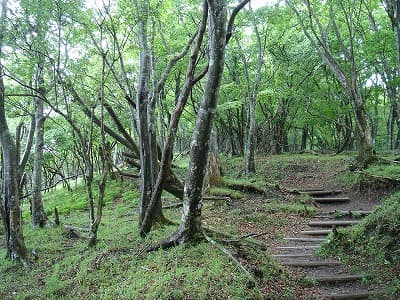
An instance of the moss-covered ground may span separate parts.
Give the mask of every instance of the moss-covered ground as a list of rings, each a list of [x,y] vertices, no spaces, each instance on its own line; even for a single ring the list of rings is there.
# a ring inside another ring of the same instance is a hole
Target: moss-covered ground
[[[28,250],[37,254],[37,260],[32,259],[31,270],[25,270],[19,265],[6,259],[0,259],[0,299],[311,299],[315,288],[313,284],[284,269],[271,257],[269,251],[273,244],[315,214],[316,210],[306,197],[287,192],[295,188],[300,177],[305,182],[321,184],[325,173],[332,173],[336,179],[351,185],[359,184],[360,176],[345,172],[345,165],[351,160],[346,156],[283,155],[257,158],[257,174],[247,175],[243,172],[245,163],[243,158],[221,158],[225,183],[220,187],[213,187],[210,191],[211,195],[229,197],[230,201],[204,201],[203,225],[236,238],[253,233],[262,235],[256,239],[237,244],[224,245],[254,276],[255,284],[251,282],[244,272],[226,255],[207,241],[148,253],[143,251],[149,246],[166,237],[176,229],[176,225],[155,227],[146,239],[139,238],[137,227],[137,208],[139,197],[137,183],[114,181],[108,181],[103,219],[98,233],[99,241],[94,248],[87,247],[86,232],[80,232],[81,239],[58,226],[33,230],[30,225],[28,202],[23,204],[24,233]],[[399,199],[397,194],[353,231],[343,231],[342,238],[331,244],[332,248],[348,257],[353,254],[361,256],[375,268],[392,275],[391,289],[399,288],[399,257]],[[87,199],[83,183],[77,183],[72,192],[59,188],[43,195],[47,213],[53,219],[54,207],[58,209],[62,224],[83,227],[88,227]],[[177,223],[180,218],[180,208],[164,210],[166,217]],[[183,176],[186,172],[187,160],[177,161],[175,171]],[[5,257],[4,241],[0,241],[0,257]],[[165,202],[178,202],[170,195],[164,194]],[[238,186],[253,187],[239,190]],[[216,241],[222,237],[215,236]]]

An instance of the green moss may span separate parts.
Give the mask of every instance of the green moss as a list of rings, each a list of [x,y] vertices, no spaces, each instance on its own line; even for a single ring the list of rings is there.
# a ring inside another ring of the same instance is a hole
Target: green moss
[[[29,252],[35,249],[39,257],[38,262],[33,262],[31,271],[27,272],[13,262],[6,260],[0,260],[0,272],[2,276],[0,283],[0,299],[36,299],[40,298],[53,299],[186,299],[192,297],[199,299],[263,299],[262,291],[257,283],[255,287],[247,286],[248,278],[227,256],[207,242],[200,243],[147,254],[142,251],[149,245],[166,237],[176,230],[176,226],[157,227],[146,239],[139,238],[137,230],[137,211],[133,204],[136,200],[139,194],[131,185],[118,182],[109,182],[108,202],[119,200],[111,205],[105,205],[102,221],[98,233],[99,241],[95,248],[87,248],[87,240],[75,238],[61,228],[55,227],[33,230],[28,221],[24,226],[25,241]],[[47,209],[56,206],[59,210],[61,223],[84,227],[88,226],[87,202],[84,188],[78,185],[78,189],[71,193],[59,190],[46,194],[44,204]],[[272,286],[267,294],[273,298],[279,298],[282,293],[289,299],[293,299],[294,283],[264,250],[249,249],[248,257],[255,261],[264,274],[262,285]],[[243,196],[240,192],[223,188],[214,192],[219,193],[228,192],[236,197]],[[166,211],[167,218],[179,217],[179,212]],[[225,224],[237,235],[236,227],[231,224]],[[4,249],[0,249],[0,255],[5,255]],[[278,279],[282,284],[275,284]]]
[[[233,199],[239,199],[243,198],[244,194],[242,192],[228,188],[229,187],[211,187],[210,192],[211,195],[218,196],[225,196],[229,197]]]

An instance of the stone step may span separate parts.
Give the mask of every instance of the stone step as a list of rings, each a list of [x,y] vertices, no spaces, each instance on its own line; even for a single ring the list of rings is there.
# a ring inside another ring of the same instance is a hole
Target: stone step
[[[303,191],[299,192],[302,194],[306,194],[312,196],[325,196],[334,195],[342,193],[342,191],[340,190],[319,190],[317,191]]]
[[[325,227],[342,226],[351,226],[359,223],[360,222],[356,220],[353,220],[349,221],[312,221],[307,224],[311,227]]]
[[[285,238],[283,239],[289,241],[306,242],[323,242],[327,240],[324,238],[305,238],[299,237],[301,238],[293,237],[291,238]]]
[[[340,262],[338,261],[308,261],[301,260],[297,261],[284,261],[280,263],[283,265],[288,266],[299,267],[308,268],[317,267],[332,266],[336,266],[340,265]]]
[[[350,198],[346,197],[322,197],[324,198],[318,197],[314,197],[313,200],[318,203],[342,203],[350,201]]]
[[[314,277],[313,279],[318,282],[321,283],[338,283],[356,281],[360,280],[364,277],[361,275],[337,275],[335,276],[326,276]]]
[[[368,299],[373,296],[376,296],[376,292],[365,290],[364,291],[360,290],[358,291],[353,291],[345,293],[329,293],[323,294],[323,297],[327,299],[337,300],[360,299]]]
[[[301,231],[300,234],[306,235],[319,236],[323,235],[327,235],[333,231],[331,230],[308,230],[306,231]]]

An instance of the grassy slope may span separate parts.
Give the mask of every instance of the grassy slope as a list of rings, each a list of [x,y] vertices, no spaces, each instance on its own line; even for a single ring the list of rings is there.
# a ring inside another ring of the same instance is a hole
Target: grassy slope
[[[179,247],[166,251],[160,251],[148,254],[141,253],[144,248],[166,236],[174,230],[175,226],[156,228],[145,241],[138,236],[136,210],[139,194],[136,188],[130,184],[112,181],[107,188],[106,203],[103,220],[99,230],[99,244],[94,248],[88,248],[85,240],[74,238],[67,232],[59,228],[47,228],[33,231],[29,224],[29,208],[25,203],[23,216],[26,221],[24,232],[28,248],[37,252],[39,259],[33,262],[31,271],[27,272],[17,265],[5,259],[0,259],[0,299],[157,299],[262,299],[266,293],[271,299],[293,299],[297,283],[265,252],[249,245],[246,249],[246,259],[252,262],[248,267],[256,266],[263,276],[254,287],[248,284],[248,279],[227,256],[206,242],[188,247]],[[62,224],[87,227],[88,217],[85,191],[82,185],[78,185],[77,189],[71,193],[61,189],[45,194],[45,207],[50,215],[57,206]],[[241,213],[238,209],[231,211],[232,215],[223,213],[229,208],[225,205],[209,204],[205,210],[224,214],[222,219],[217,217],[204,222],[228,233],[239,233],[234,219]],[[243,198],[243,193],[224,188],[214,189],[216,195],[231,195],[235,199]],[[174,221],[179,221],[180,210],[167,210],[167,216]],[[4,257],[6,251],[0,248],[0,257]],[[223,219],[224,224],[217,224]]]
[[[138,237],[136,215],[139,193],[131,183],[110,182],[107,191],[104,217],[99,230],[99,243],[94,249],[88,248],[84,240],[73,238],[59,227],[33,231],[29,224],[29,209],[25,203],[24,210],[26,245],[38,253],[39,259],[33,263],[31,272],[26,272],[18,265],[0,258],[0,299],[157,299],[262,299],[264,295],[272,299],[305,299],[308,283],[294,277],[276,264],[267,252],[249,245],[240,249],[229,248],[249,270],[255,268],[263,274],[254,287],[248,284],[248,279],[227,256],[206,242],[195,245],[147,254],[140,253],[145,247],[166,236],[174,230],[174,226],[153,229],[151,236],[144,240]],[[274,189],[277,182],[288,185],[303,176],[304,169],[298,167],[307,164],[311,169],[323,167],[323,172],[336,169],[338,161],[344,162],[348,157],[308,156],[285,156],[258,158],[258,174],[248,176],[243,174],[244,162],[241,158],[223,159],[225,181],[229,184],[241,184],[252,185],[267,193],[256,197],[245,192],[233,190],[225,186],[211,189],[212,194],[232,197],[232,203],[204,203],[204,223],[208,226],[231,234],[240,235],[268,230],[269,234],[261,238],[265,244],[280,238],[287,229],[296,225],[302,217],[314,214],[316,209],[308,205],[308,199],[300,197],[283,197]],[[384,263],[386,269],[378,268],[382,273],[388,270],[393,274],[394,266],[398,266],[398,260],[387,260],[387,253],[378,253],[378,249],[392,249],[389,255],[398,255],[398,246],[387,232],[387,228],[398,234],[399,215],[392,215],[391,222],[381,221],[388,215],[398,211],[398,198],[393,198],[390,205],[382,209],[381,214],[369,217],[368,226],[358,228],[358,233],[343,233],[347,242],[351,236],[353,241],[349,247],[343,241],[335,243],[334,249],[346,248],[365,256],[365,249],[369,249],[369,261],[373,260],[376,267]],[[78,185],[73,194],[61,189],[45,194],[45,204],[47,212],[52,213],[55,206],[59,209],[62,224],[87,226],[86,195],[82,185]],[[165,211],[171,220],[179,221],[180,209]],[[186,165],[182,163],[176,171],[184,174]],[[356,249],[355,243],[372,247]],[[387,238],[382,241],[382,234],[376,230],[377,225]],[[367,228],[372,233],[366,236],[361,228]],[[344,180],[357,182],[351,174]],[[0,257],[4,257],[5,250],[0,248]],[[344,257],[349,255],[347,251],[342,251]]]

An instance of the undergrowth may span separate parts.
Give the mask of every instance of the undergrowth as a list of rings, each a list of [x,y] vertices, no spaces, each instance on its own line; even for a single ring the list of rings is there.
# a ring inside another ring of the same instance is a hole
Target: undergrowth
[[[249,279],[230,258],[208,242],[176,247],[166,251],[162,250],[147,254],[143,252],[145,248],[166,237],[175,230],[176,226],[156,227],[146,239],[140,238],[137,231],[137,208],[139,193],[134,184],[120,181],[110,181],[107,186],[103,216],[98,232],[99,241],[94,248],[88,248],[84,233],[79,234],[84,238],[78,238],[61,227],[55,227],[33,230],[30,225],[29,208],[28,200],[23,207],[24,230],[25,242],[29,251],[37,254],[38,260],[32,262],[31,271],[26,271],[20,266],[5,259],[0,259],[0,273],[3,277],[0,281],[0,299],[263,299],[267,294],[270,299],[294,299],[298,282],[272,259],[267,252],[256,247],[246,247],[239,252],[246,252],[244,263],[249,270],[256,268],[258,274],[262,274],[261,278],[256,277],[256,285],[249,284]],[[60,188],[44,194],[44,205],[47,213],[51,215],[56,207],[60,215],[61,223],[81,227],[88,227],[88,216],[86,190],[81,183],[71,192]],[[207,203],[204,214],[217,209],[225,212],[224,219],[213,219],[212,225],[223,222],[229,233],[239,235],[234,216],[234,211],[227,207],[216,207]],[[229,196],[235,201],[242,201],[245,193],[225,187],[211,189],[213,195]],[[179,221],[180,209],[165,210],[166,216],[175,222]],[[234,247],[228,247],[236,257],[238,250]],[[0,247],[0,256],[5,257],[5,249]],[[95,196],[97,196],[97,187],[94,183]]]

